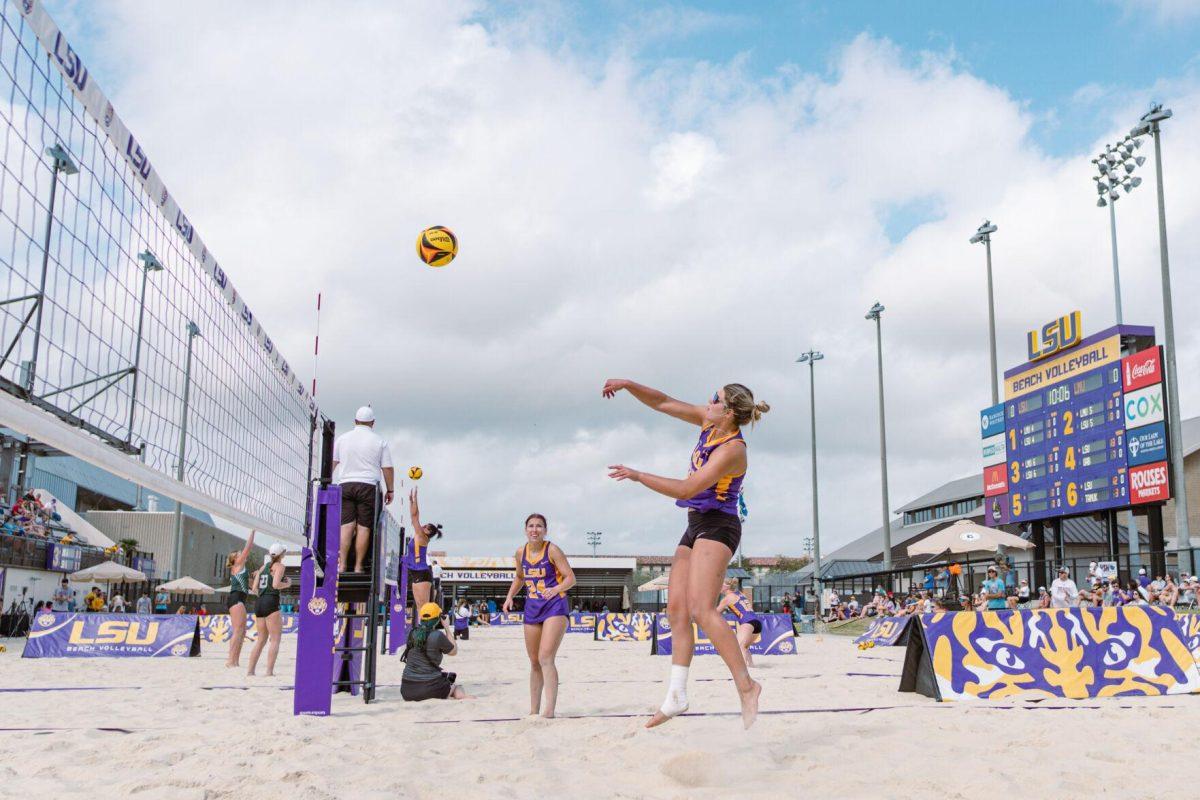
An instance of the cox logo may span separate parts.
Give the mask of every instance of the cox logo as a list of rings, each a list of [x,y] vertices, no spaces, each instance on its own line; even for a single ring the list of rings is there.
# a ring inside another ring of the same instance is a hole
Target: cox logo
[[[1147,424],[1164,420],[1164,412],[1162,390],[1162,385],[1158,384],[1147,388],[1126,394],[1124,399],[1125,421],[1127,427],[1134,428]]]

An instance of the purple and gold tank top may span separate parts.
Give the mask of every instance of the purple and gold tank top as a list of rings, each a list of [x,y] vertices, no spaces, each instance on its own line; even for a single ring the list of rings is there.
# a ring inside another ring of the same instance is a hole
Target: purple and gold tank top
[[[528,542],[522,547],[521,563],[527,595],[527,599],[543,599],[546,590],[560,584],[558,571],[550,559],[549,554],[550,543],[545,541],[541,552],[536,559],[529,559]]]
[[[415,537],[408,538],[408,546],[403,557],[403,563],[411,571],[421,571],[430,569],[428,562],[428,546],[421,546]]]
[[[750,616],[755,616],[744,594],[740,592],[731,593],[737,598],[733,604],[728,608],[734,615],[740,619]]]
[[[689,499],[677,500],[676,506],[702,512],[711,511],[720,511],[734,516],[738,516],[738,501],[745,473],[735,475],[727,475],[722,477],[714,484]],[[729,441],[738,440],[745,441],[740,430],[734,434],[717,435],[715,428],[711,426],[701,430],[698,442],[692,453],[689,474],[694,473],[705,465],[717,447]]]

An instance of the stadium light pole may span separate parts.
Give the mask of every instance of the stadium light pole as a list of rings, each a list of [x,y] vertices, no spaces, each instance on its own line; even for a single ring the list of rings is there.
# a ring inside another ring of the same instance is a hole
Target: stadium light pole
[[[127,443],[132,445],[138,386],[140,375],[140,355],[143,339],[143,326],[149,273],[163,271],[164,267],[157,257],[148,249],[138,254],[138,259],[142,264],[143,277],[141,288],[135,350],[132,369],[132,381]]]
[[[997,226],[986,219],[970,239],[971,244],[985,243],[986,251],[989,326],[989,341],[991,396],[991,402],[994,407],[998,402],[998,374],[996,348],[992,261],[990,242],[990,235],[997,231]]]
[[[593,550],[593,557],[595,557],[597,548],[601,541],[602,536],[602,532],[596,531],[588,531],[586,535],[587,541]]]
[[[886,445],[883,370],[881,328],[881,316],[886,307],[876,302],[866,315],[864,319],[876,321],[877,341],[879,404],[882,507],[883,557],[885,571],[890,571],[892,566],[890,517],[889,507]],[[891,580],[889,575],[889,586]]]
[[[814,572],[814,585],[816,597],[816,615],[821,616],[821,557],[819,533],[818,472],[815,415],[815,362],[824,358],[824,354],[811,349],[805,353],[801,354],[796,363],[808,363],[810,374],[811,479],[812,483],[812,505],[813,517],[811,542],[813,550]]]
[[[1175,492],[1176,547],[1179,552],[1179,569],[1194,572],[1190,543],[1187,491],[1184,464],[1176,363],[1172,296],[1171,291],[1160,136],[1160,123],[1172,116],[1172,111],[1156,103],[1129,133],[1134,139],[1149,134],[1154,142],[1160,248],[1160,256],[1167,376],[1168,410],[1171,434],[1174,439],[1171,456]]]
[[[1109,145],[1092,162],[1097,168],[1098,174],[1093,176],[1099,196],[1096,206],[1109,208],[1111,251],[1113,271],[1116,325],[1122,325],[1123,321],[1115,212],[1116,201],[1120,198],[1118,187],[1128,193],[1141,184],[1142,179],[1131,174],[1144,163],[1146,158],[1134,155],[1135,149],[1141,147],[1141,141],[1127,135],[1124,140],[1116,145]]]
[[[191,374],[194,340],[200,333],[199,327],[189,319],[186,330],[187,334],[187,349],[185,365],[182,414],[179,447],[179,457],[175,478],[182,483],[184,479],[186,443],[190,397]],[[177,499],[175,510],[175,544],[172,562],[172,580],[181,577],[183,536],[182,531],[182,503]]]

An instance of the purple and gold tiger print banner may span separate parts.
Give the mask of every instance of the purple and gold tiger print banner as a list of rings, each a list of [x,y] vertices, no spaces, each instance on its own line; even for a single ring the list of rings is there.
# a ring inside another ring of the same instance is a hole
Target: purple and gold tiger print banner
[[[904,645],[908,643],[906,633],[913,618],[909,616],[874,617],[866,631],[854,640],[855,645],[864,645],[869,642],[873,646],[883,646]]]
[[[1185,633],[1193,623],[1181,623],[1172,610],[1154,606],[973,612],[942,612],[920,616],[920,636],[913,632],[900,689],[908,686],[941,699],[998,699],[1025,696],[1077,699],[1193,693],[1200,691],[1200,673]]]
[[[649,641],[652,636],[655,614],[650,612],[636,612],[632,613],[609,613],[597,614],[594,629],[594,639],[600,641]]]
[[[46,612],[35,616],[23,653],[24,658],[94,657],[187,657],[200,655],[200,641],[196,615],[149,615],[61,612]]]
[[[794,632],[791,616],[786,614],[758,614],[759,619],[762,623],[762,630],[752,641],[749,648],[750,653],[754,655],[787,655],[796,653]],[[652,653],[660,655],[672,655],[672,636],[671,627],[666,614],[656,614],[655,619],[652,646]],[[716,648],[701,628],[692,623],[694,642],[693,651],[695,655],[716,654]],[[727,615],[724,619],[731,629],[736,629],[737,620]]]
[[[232,624],[228,614],[217,614],[199,617],[200,634],[203,641],[214,644],[226,643],[231,639],[232,631]],[[298,633],[299,623],[299,613],[282,613],[282,635]],[[257,638],[256,619],[252,614],[247,617],[245,636],[248,640],[253,641]]]

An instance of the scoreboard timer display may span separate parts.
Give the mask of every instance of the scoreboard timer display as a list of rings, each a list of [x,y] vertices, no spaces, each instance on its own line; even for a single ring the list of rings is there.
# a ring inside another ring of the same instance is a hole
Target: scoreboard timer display
[[[1153,336],[1152,329],[1125,326],[1106,330],[1067,348],[1005,372],[1005,402],[983,411],[985,522],[994,525],[1082,514],[1166,499],[1166,486],[1158,486],[1152,497],[1141,488],[1165,477],[1166,439],[1162,413],[1161,352],[1158,347],[1121,359],[1121,333]],[[1132,449],[1144,457],[1131,462],[1128,431],[1140,428]],[[1153,472],[1141,466],[1145,458],[1158,458]],[[1147,386],[1147,369],[1157,376],[1158,383]],[[1126,373],[1138,375],[1136,387],[1130,384]],[[1139,463],[1131,477],[1131,463]],[[1144,391],[1155,399],[1141,398]]]

